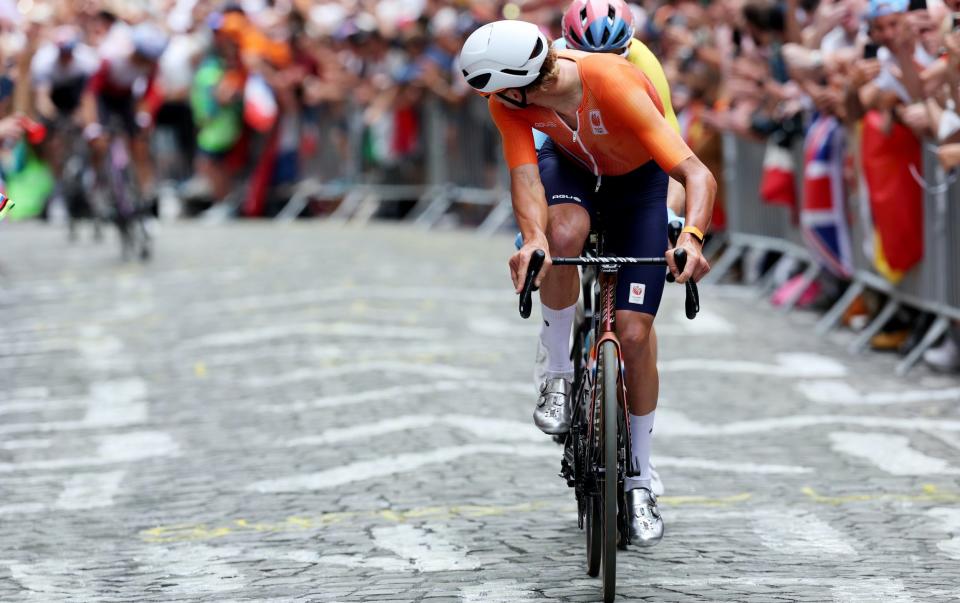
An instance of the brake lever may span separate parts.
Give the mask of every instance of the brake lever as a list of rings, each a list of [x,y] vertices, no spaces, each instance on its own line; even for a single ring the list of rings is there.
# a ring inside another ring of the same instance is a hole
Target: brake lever
[[[532,309],[532,292],[538,289],[534,283],[542,267],[545,260],[545,251],[537,249],[533,253],[529,261],[523,287],[521,291],[519,303],[519,312],[522,318],[526,319],[530,316]]]
[[[688,319],[693,320],[699,311],[699,293],[696,283],[690,279],[685,284],[685,312]],[[687,259],[686,251],[681,248],[674,250],[674,257],[679,272],[683,273]]]

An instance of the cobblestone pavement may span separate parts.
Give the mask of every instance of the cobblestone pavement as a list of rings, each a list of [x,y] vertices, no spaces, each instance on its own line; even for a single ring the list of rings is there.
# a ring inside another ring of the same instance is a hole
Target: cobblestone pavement
[[[38,226],[2,224],[0,243],[0,601],[394,601],[465,602],[596,601],[601,583],[584,575],[584,536],[576,527],[572,493],[557,477],[559,448],[533,428],[531,368],[537,321],[520,321],[505,273],[510,241],[382,226],[358,229],[311,223],[284,226],[252,223],[212,228],[194,224],[164,228],[153,265],[119,264],[116,245],[67,244],[64,232]],[[667,536],[656,549],[626,551],[618,560],[621,601],[946,601],[960,599],[960,382],[917,371],[907,381],[892,377],[893,357],[843,353],[846,334],[817,339],[812,315],[782,316],[734,287],[705,289],[701,318],[683,320],[680,287],[670,287],[660,319],[662,395],[653,454],[668,491],[662,500]]]

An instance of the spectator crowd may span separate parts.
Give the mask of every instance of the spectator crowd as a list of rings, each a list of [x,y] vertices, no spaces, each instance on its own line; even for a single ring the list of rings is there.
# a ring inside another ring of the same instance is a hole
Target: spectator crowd
[[[0,0],[0,142],[0,174],[4,188],[27,215],[43,213],[67,196],[62,175],[81,140],[96,150],[102,135],[98,110],[108,104],[131,135],[143,195],[156,199],[172,186],[178,198],[213,203],[231,200],[237,214],[249,216],[271,215],[289,197],[291,186],[306,177],[335,182],[415,183],[437,178],[489,188],[497,185],[499,149],[483,101],[471,93],[456,64],[459,48],[470,32],[483,23],[505,18],[534,21],[556,40],[567,1],[313,0]],[[631,5],[636,36],[653,50],[664,66],[683,137],[717,176],[724,172],[722,134],[730,133],[766,146],[760,195],[765,202],[788,207],[827,274],[803,293],[802,303],[826,304],[834,300],[854,268],[850,220],[862,220],[872,231],[866,250],[878,273],[896,283],[923,259],[923,150],[932,146],[947,171],[960,164],[960,0],[641,0]],[[931,317],[904,313],[873,341],[877,348],[908,350]],[[960,368],[957,346],[949,336],[927,359],[941,368]],[[844,320],[855,327],[883,301],[867,298],[853,305]],[[724,229],[724,196],[721,188],[713,229]]]

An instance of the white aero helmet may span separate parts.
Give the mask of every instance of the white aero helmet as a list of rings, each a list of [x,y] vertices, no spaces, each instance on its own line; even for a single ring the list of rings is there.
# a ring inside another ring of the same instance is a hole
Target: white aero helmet
[[[536,25],[528,22],[512,20],[504,20],[487,24],[479,28],[470,35],[461,49],[460,64],[464,77],[473,88],[484,94],[496,93],[509,88],[522,88],[536,80],[549,49],[548,41]]]

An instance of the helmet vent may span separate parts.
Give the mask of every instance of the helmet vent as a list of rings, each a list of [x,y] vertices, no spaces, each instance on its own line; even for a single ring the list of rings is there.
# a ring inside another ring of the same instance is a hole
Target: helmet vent
[[[597,46],[596,42],[594,40],[591,29],[585,29],[584,35],[586,42],[591,48]]]
[[[572,39],[576,47],[581,48],[584,46],[583,40],[573,31],[571,29],[568,34]]]
[[[611,4],[608,7],[608,17],[612,23],[616,18],[616,13],[614,8]]]
[[[508,69],[500,69],[501,73],[512,75],[520,76],[524,76],[528,75],[528,71],[513,69]]]
[[[587,13],[586,6],[584,6],[580,11],[580,18],[582,23],[586,24],[587,17]]]
[[[489,73],[479,75],[475,76],[467,80],[468,84],[477,89],[483,89],[487,84],[491,78],[491,74]]]
[[[528,60],[536,57],[540,54],[543,49],[543,42],[541,37],[538,37],[536,43],[532,52]]]
[[[606,45],[608,41],[610,35],[610,31],[609,28],[605,28],[602,35],[601,41],[601,45]]]

